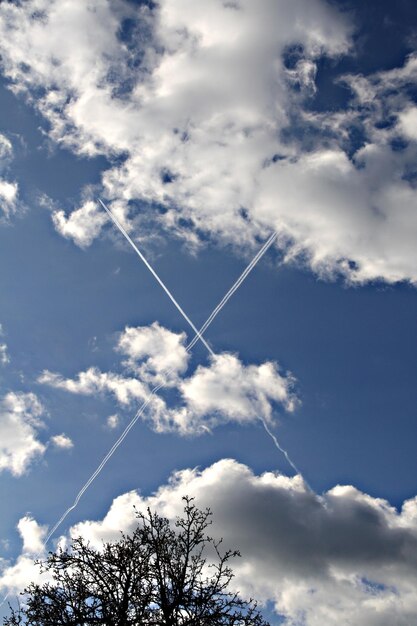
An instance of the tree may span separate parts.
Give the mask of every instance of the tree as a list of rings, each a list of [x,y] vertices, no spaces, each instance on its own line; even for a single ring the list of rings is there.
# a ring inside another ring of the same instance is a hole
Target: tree
[[[120,541],[103,544],[102,550],[96,550],[81,538],[75,539],[69,548],[50,553],[46,561],[40,563],[41,569],[49,575],[50,581],[40,585],[32,583],[23,593],[25,603],[4,620],[4,626],[262,626],[268,626],[257,609],[256,602],[243,600],[239,594],[228,590],[233,574],[229,564],[230,559],[240,555],[237,550],[221,550],[221,543],[208,536],[206,532],[211,522],[211,511],[198,509],[191,498],[185,498],[184,516],[177,518],[174,528],[167,519],[148,509],[147,514],[137,513],[138,525],[131,535],[121,535]]]

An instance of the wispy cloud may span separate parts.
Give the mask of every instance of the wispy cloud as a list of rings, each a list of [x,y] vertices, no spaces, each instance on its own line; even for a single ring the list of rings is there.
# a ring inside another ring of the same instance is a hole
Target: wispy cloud
[[[3,342],[4,343],[0,343],[0,365],[7,365],[10,361],[10,357],[8,353],[8,349],[7,344]],[[4,336],[4,332],[2,324],[0,322],[0,338]]]
[[[3,343],[0,343],[0,364],[2,365],[6,365],[10,362],[10,358],[8,352],[7,344]]]
[[[118,427],[120,423],[120,417],[117,415],[119,414],[112,414],[107,418],[106,423],[108,428],[113,430],[114,429]]]
[[[8,218],[18,210],[18,184],[14,181],[12,181],[5,177],[6,170],[7,170],[9,163],[13,157],[13,148],[9,139],[0,133],[0,208],[5,218]]]
[[[97,368],[92,367],[87,370],[78,374],[75,379],[65,378],[58,374],[45,370],[40,376],[38,380],[41,384],[45,384],[57,389],[61,389],[74,394],[89,395],[95,395],[106,392],[114,394],[118,402],[123,405],[127,405],[134,400],[142,399],[146,397],[148,391],[148,387],[136,378],[126,377],[122,375],[111,372],[102,372]]]

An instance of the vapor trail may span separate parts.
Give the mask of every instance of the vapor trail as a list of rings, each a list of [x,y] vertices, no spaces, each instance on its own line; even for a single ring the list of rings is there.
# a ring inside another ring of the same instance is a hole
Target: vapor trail
[[[101,204],[116,225],[151,272],[194,331],[195,335],[186,347],[188,353],[198,340],[202,341],[211,356],[216,356],[202,335],[228,301],[237,290],[277,237],[275,232],[271,235],[235,282],[212,312],[199,330],[194,325],[182,309],[178,303],[139,250],[124,229],[103,202],[99,199]],[[46,536],[42,546],[45,548],[50,539],[69,514],[76,508],[81,498],[95,479],[99,474],[141,416],[153,397],[166,383],[162,382],[153,388],[134,416],[93,473],[79,491],[72,505],[68,507]],[[284,456],[296,473],[302,475],[290,457],[288,453],[279,443],[276,437],[270,430],[265,420],[260,418],[267,433],[271,438],[275,446]],[[9,591],[0,603],[0,608],[10,595]],[[166,377],[174,370],[170,369],[166,373]],[[41,556],[39,552],[37,559]]]
[[[104,457],[99,465],[80,490],[77,495],[72,505],[65,511],[61,517],[52,528],[44,540],[43,547],[45,547],[52,536],[66,518],[70,512],[76,508],[81,498],[86,491],[95,479],[101,472],[103,468],[116,450],[121,444],[151,401],[153,396],[165,385],[164,381],[153,388],[143,403],[122,433]],[[168,375],[171,372],[167,372]]]
[[[124,236],[140,258],[152,274],[168,296],[177,309],[193,330],[197,336],[197,337],[204,345],[210,354],[214,356],[213,351],[185,312],[153,268],[132,240],[124,228],[100,198],[98,200],[107,213],[113,222]]]
[[[117,440],[104,457],[96,469],[84,484],[76,496],[73,504],[69,507],[65,511],[49,532],[43,543],[44,549],[56,531],[66,518],[77,506],[81,498],[95,479],[99,474],[141,416],[153,397],[166,383],[162,382],[154,387]],[[186,347],[187,352],[191,351],[196,342],[200,339],[206,346],[212,356],[216,356],[213,352],[207,345],[202,335],[230,298],[235,292],[272,244],[277,235],[274,232],[264,244],[219,303],[215,308],[202,326],[200,330],[195,330],[196,334]],[[139,255],[143,261],[143,257],[124,230],[120,227]],[[105,206],[100,199],[100,201],[113,220],[115,219]],[[173,370],[171,369],[165,373],[166,378]],[[1,607],[7,597],[0,604]],[[150,267],[145,259],[146,266]],[[155,276],[157,275],[151,270]]]
[[[292,468],[297,474],[302,475],[300,471],[299,471],[297,467],[291,459],[287,451],[280,445],[276,436],[272,432],[269,428],[267,423],[265,419],[260,418],[267,433],[273,441],[276,447],[285,457],[287,461]]]
[[[202,335],[227,302],[240,286],[243,282],[277,237],[277,233],[274,232],[265,243],[239,277],[220,302],[215,308],[199,330]],[[198,336],[195,336],[186,349],[190,351],[198,340]]]
[[[269,428],[267,423],[265,419],[260,418],[265,430],[270,437],[274,443],[275,447],[284,455],[287,461],[294,471],[300,476],[301,476],[306,486],[311,493],[314,493],[314,491],[307,481],[302,473],[297,467],[290,457],[287,451],[280,444],[276,436]]]
[[[42,548],[45,549],[49,541],[59,527],[69,514],[72,511],[76,508],[81,498],[109,460],[116,450],[121,444],[151,401],[152,398],[165,383],[163,382],[154,387],[150,393],[120,436],[112,446],[94,472],[84,484],[78,493],[72,505],[68,507],[46,536],[42,544]],[[10,592],[7,593],[0,602],[0,609],[10,596]],[[41,558],[43,552],[38,552],[34,560]]]

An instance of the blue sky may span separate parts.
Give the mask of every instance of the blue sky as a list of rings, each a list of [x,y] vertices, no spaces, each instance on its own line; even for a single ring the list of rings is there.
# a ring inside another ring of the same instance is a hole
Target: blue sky
[[[0,519],[0,585],[11,597],[35,576],[30,564],[51,529],[127,425],[155,383],[167,383],[48,543],[47,550],[80,532],[97,543],[133,526],[132,507],[150,504],[171,518],[180,511],[184,492],[214,510],[217,532],[244,553],[235,578],[241,592],[260,598],[272,624],[325,624],[408,625],[416,620],[417,537],[416,430],[417,205],[415,160],[417,149],[417,13],[412,2],[285,0],[192,3],[188,0],[163,0],[159,3],[96,0],[64,2],[29,1],[0,4],[0,294],[0,493],[4,505]],[[184,348],[194,335],[172,303],[99,206],[101,197],[121,222],[198,328],[272,233],[278,233],[273,244],[204,334],[216,356],[210,357],[200,342],[188,357]],[[264,429],[265,423],[301,473],[297,475]]]

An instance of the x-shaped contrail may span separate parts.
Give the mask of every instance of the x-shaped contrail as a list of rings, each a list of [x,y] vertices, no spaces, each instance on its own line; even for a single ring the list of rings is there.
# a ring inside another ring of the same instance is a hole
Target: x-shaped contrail
[[[166,293],[175,306],[196,334],[186,347],[187,353],[191,350],[199,339],[212,357],[216,356],[214,352],[204,338],[203,334],[228,301],[241,285],[278,236],[275,232],[271,235],[209,316],[200,329],[196,327],[134,242],[114,215],[101,199],[98,200],[109,216]],[[43,549],[71,511],[76,508],[81,498],[124,440],[152,400],[153,396],[166,384],[162,382],[153,388],[143,403],[122,433],[107,453],[93,473],[79,491],[73,503],[63,514],[50,530],[43,543]],[[282,452],[289,464],[297,474],[302,474],[291,459],[288,453],[279,443],[276,437],[270,430],[266,421],[260,418],[266,431],[279,451]],[[0,608],[9,596],[8,592],[0,603]],[[165,373],[167,377],[171,370]]]
[[[168,296],[174,305],[190,326],[195,333],[197,338],[202,342],[212,357],[214,353],[203,337],[201,333],[196,327],[185,312],[162,280],[133,241],[122,225],[103,202],[101,199],[98,200],[111,219],[122,233],[137,254]]]
[[[114,223],[164,290],[184,318],[196,334],[186,347],[187,353],[191,350],[199,339],[212,357],[216,356],[202,335],[259,261],[276,239],[277,234],[273,233],[264,244],[242,273],[209,316],[199,330],[195,326],[153,268],[114,215],[100,198],[100,203]],[[82,487],[78,493],[72,505],[62,515],[49,532],[44,541],[44,547],[65,519],[77,506],[81,498],[124,440],[150,403],[156,394],[166,383],[162,382],[153,388],[134,416],[116,441],[104,457],[96,469]],[[277,439],[270,430],[265,420],[261,418],[265,429],[278,449],[283,453],[288,462],[295,472],[300,474],[299,470],[290,458],[286,450],[281,447]],[[169,370],[165,374],[167,378],[172,370]]]

